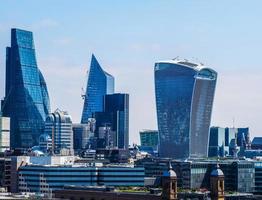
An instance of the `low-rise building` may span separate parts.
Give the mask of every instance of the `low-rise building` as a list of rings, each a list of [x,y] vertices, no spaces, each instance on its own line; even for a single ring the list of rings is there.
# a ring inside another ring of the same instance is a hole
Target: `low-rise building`
[[[209,175],[212,168],[216,165],[217,161],[215,160],[188,160],[184,161],[178,160],[172,160],[172,164],[173,168],[177,175],[177,183],[179,188],[186,189],[191,189],[208,188],[210,184],[209,181]],[[219,163],[221,169],[224,173],[225,177],[225,191],[249,192],[253,192],[255,180],[255,170],[253,161],[241,160],[220,160]],[[136,161],[135,165],[138,167],[145,167],[145,177],[156,177],[156,184],[158,183],[158,179],[164,171],[168,168],[168,164],[169,160],[165,159],[153,158],[147,158]]]
[[[91,166],[87,166],[82,164],[80,165],[29,165],[23,166],[18,169],[19,184],[18,185],[20,192],[26,191],[35,192],[40,192],[42,187],[48,188],[50,191],[62,189],[66,186],[70,185],[81,186],[95,186],[99,185],[114,186],[144,186],[144,168],[140,167],[107,166],[101,167]]]

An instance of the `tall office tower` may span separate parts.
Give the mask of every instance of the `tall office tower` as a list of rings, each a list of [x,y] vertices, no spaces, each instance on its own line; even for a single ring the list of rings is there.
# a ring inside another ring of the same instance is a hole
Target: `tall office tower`
[[[174,59],[173,60],[157,62],[154,69],[155,77],[155,90],[156,98],[157,116],[159,133],[160,147],[160,156],[163,157],[177,158],[200,157],[206,157],[208,150],[208,142],[210,121],[215,90],[217,75],[215,71],[200,64],[193,63],[183,60]]]
[[[0,114],[0,153],[5,152],[5,150],[9,150],[10,148],[10,118],[6,117],[2,117]]]
[[[119,148],[120,149],[128,149],[129,139],[129,94],[126,94],[116,93],[114,94],[106,95],[104,101],[104,111],[102,112],[97,112],[95,113],[96,125],[96,135],[98,139],[98,147],[100,148],[104,148],[106,143],[110,143],[112,142],[106,140],[106,138],[112,139],[111,141],[114,141],[113,137],[116,137],[116,142],[114,146]],[[100,139],[99,136],[98,138],[99,134],[98,132],[100,127],[105,129],[106,128],[110,128],[110,132],[106,132],[111,134],[111,136],[105,137],[103,140],[100,133]]]
[[[10,117],[11,119],[11,148],[29,148],[38,144],[39,137],[43,130],[45,119],[50,109],[49,99],[45,81],[40,71],[37,66],[34,43],[33,40],[33,33],[28,31],[17,29],[11,29],[11,47],[7,47],[6,52],[6,81],[5,98],[2,106],[3,116]]]
[[[77,151],[78,151],[90,148],[91,147],[90,140],[94,137],[95,125],[95,119],[91,118],[90,117],[87,124],[73,124],[73,136],[74,150]]]
[[[140,138],[141,146],[150,147],[151,147],[155,150],[159,149],[158,148],[158,131],[156,130],[142,130],[144,131],[140,131]]]
[[[86,123],[88,122],[88,118],[92,118],[95,112],[102,112],[104,103],[103,100],[105,95],[114,93],[114,77],[103,70],[94,55],[92,55],[90,69],[89,71],[87,85],[86,90],[84,105],[82,113],[82,116],[81,123]]]
[[[45,128],[45,134],[51,136],[52,140],[52,151],[56,154],[62,154],[73,155],[73,138],[72,121],[71,116],[65,111],[61,111],[57,108],[54,113],[49,114],[47,118],[46,117]]]
[[[217,127],[212,127],[210,128],[209,143],[209,147],[208,156],[211,157],[223,157],[227,155],[228,155],[229,151],[229,147],[225,145],[225,140],[226,130],[225,128]]]
[[[117,143],[117,147],[121,149],[128,149],[129,141],[129,94],[117,93],[109,95],[105,95],[105,112],[114,114],[113,115],[113,124],[112,122],[113,131],[116,131]]]

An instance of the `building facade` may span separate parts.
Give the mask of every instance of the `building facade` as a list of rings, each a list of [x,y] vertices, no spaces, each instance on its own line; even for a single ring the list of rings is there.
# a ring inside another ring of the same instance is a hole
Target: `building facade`
[[[103,112],[95,112],[96,124],[96,133],[98,140],[98,148],[112,147],[116,147],[120,149],[128,149],[129,141],[129,94],[115,93],[116,94],[105,95],[104,100],[104,108]]]
[[[104,102],[103,102],[105,94],[110,94],[114,93],[114,77],[103,70],[94,55],[92,55],[90,69],[88,75],[88,77],[86,89],[86,93],[84,96],[84,107],[83,107],[81,123],[87,123],[89,118],[92,118],[95,112],[102,112],[103,110]]]
[[[128,149],[129,141],[129,94],[128,94],[114,93],[116,94],[106,95],[105,98],[105,112],[110,113],[112,113],[113,117],[113,121],[112,125],[113,131],[117,132],[116,133],[117,147],[121,149]]]
[[[2,153],[6,151],[4,150],[9,150],[10,148],[10,118],[6,117],[1,117],[1,114],[0,117],[0,153]]]
[[[63,154],[63,153],[72,155],[73,153],[73,137],[72,120],[70,115],[65,111],[61,111],[58,109],[53,113],[49,114],[47,118],[46,117],[45,128],[45,134],[51,136],[52,140],[52,149],[51,151],[56,154]]]
[[[217,164],[217,162],[213,160],[208,160],[202,161],[192,160],[182,161],[174,160],[171,162],[173,168],[177,175],[177,183],[179,188],[186,189],[190,189],[209,188],[210,184],[210,174],[211,172]],[[253,161],[239,160],[225,160],[223,161],[219,161],[218,163],[225,176],[225,191],[231,191],[247,193],[251,193],[254,191],[255,181],[255,170]],[[145,168],[145,177],[155,177],[157,182],[158,177],[160,177],[163,172],[168,169],[170,159],[160,159],[147,158],[139,160],[135,163],[135,166]]]
[[[160,149],[159,153],[161,157],[181,158],[194,157],[207,157],[208,151],[208,145],[209,129],[216,84],[217,74],[215,71],[200,64],[197,64],[186,61],[181,61],[177,59],[173,60],[157,62],[154,69],[155,77],[155,91],[157,112],[157,116],[159,135]]]
[[[257,150],[262,150],[262,137],[254,137],[252,141],[251,148]]]
[[[233,156],[234,152],[234,149],[237,148],[237,154],[241,156],[245,156],[247,151],[250,152],[251,146],[250,136],[249,132],[249,128],[236,128],[212,127],[210,128],[209,145],[209,149],[208,156],[211,157],[215,157],[219,156],[222,157],[229,156]]]
[[[67,186],[71,185],[80,186],[94,186],[98,185],[115,186],[144,186],[144,168],[120,167],[89,167],[82,165],[66,165],[62,166],[38,165],[29,165],[20,167],[18,172],[19,182],[18,186],[20,192],[27,190],[31,192],[39,192],[41,186],[40,177],[43,183],[51,190],[60,190]]]
[[[209,145],[209,149],[208,156],[211,157],[221,156],[224,157],[224,152],[223,148],[225,145],[225,130],[224,128],[216,127],[212,127],[210,128]]]
[[[73,124],[73,138],[74,148],[75,152],[78,152],[82,150],[91,148],[91,146],[90,139],[94,137],[95,125],[95,119],[91,118],[90,117],[87,124]]]
[[[257,161],[254,163],[255,169],[255,184],[254,193],[256,194],[258,194],[262,195],[262,161]]]
[[[38,144],[38,139],[43,131],[45,118],[50,110],[49,98],[45,81],[37,65],[34,42],[33,39],[33,33],[28,31],[17,29],[11,29],[11,47],[7,47],[6,52],[6,81],[5,98],[2,105],[3,116],[10,117],[11,119],[11,148],[29,148]]]
[[[143,130],[138,134],[140,134],[140,138],[141,146],[150,147],[151,147],[155,150],[159,149],[158,148],[158,131],[156,130]]]

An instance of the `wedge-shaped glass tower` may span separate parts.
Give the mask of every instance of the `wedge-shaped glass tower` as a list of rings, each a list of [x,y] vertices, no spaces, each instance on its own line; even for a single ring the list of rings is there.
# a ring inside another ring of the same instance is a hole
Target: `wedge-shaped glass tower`
[[[170,60],[155,63],[154,75],[155,73],[155,89],[158,125],[160,145],[160,156],[163,157],[177,158],[200,157],[207,157],[208,150],[209,132],[212,108],[215,91],[217,77],[217,73],[210,68],[206,67],[201,64],[197,64],[186,61],[176,60]]]
[[[10,117],[11,121],[11,126],[10,130],[11,138],[11,148],[29,148],[38,144],[38,140],[44,128],[44,122],[46,117],[50,111],[50,106],[48,93],[45,81],[40,71],[37,66],[37,64],[33,39],[33,33],[28,31],[17,29],[11,29],[11,47],[7,47],[6,52],[6,85],[5,98],[2,104],[2,110],[4,116]]]
[[[103,70],[94,55],[92,55],[90,68],[88,76],[86,91],[84,105],[82,113],[82,116],[81,123],[86,123],[88,122],[88,118],[90,118],[94,117],[95,112],[101,112],[103,111],[104,103],[104,98],[106,94],[113,94],[114,92],[114,77]]]

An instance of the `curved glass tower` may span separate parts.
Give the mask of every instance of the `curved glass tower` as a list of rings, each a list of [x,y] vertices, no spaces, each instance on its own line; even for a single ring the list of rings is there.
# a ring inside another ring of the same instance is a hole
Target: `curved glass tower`
[[[88,78],[85,97],[84,105],[82,113],[82,116],[81,123],[88,123],[88,118],[92,118],[93,117],[95,112],[101,112],[103,111],[104,103],[104,96],[107,94],[113,94],[114,92],[114,77],[103,70],[94,55],[92,55],[90,68]]]
[[[3,115],[11,118],[11,148],[29,148],[38,144],[39,137],[43,131],[45,118],[50,110],[50,106],[48,93],[45,81],[40,71],[37,66],[37,64],[33,39],[33,33],[28,31],[17,29],[11,29],[11,47],[7,47],[6,54],[6,85],[5,98],[2,107]]]
[[[158,125],[159,133],[160,150],[159,152],[161,157],[179,158],[198,157],[206,157],[208,152],[209,131],[211,116],[213,102],[217,77],[217,73],[213,70],[204,66],[201,64],[197,64],[186,61],[174,60],[164,61],[155,63],[154,75],[155,73],[155,89]]]

